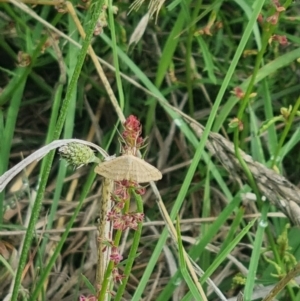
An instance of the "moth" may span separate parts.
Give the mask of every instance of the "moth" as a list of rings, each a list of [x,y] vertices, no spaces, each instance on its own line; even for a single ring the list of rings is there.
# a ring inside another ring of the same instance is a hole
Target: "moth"
[[[143,183],[147,182],[161,180],[162,176],[161,172],[156,168],[142,159],[137,157],[130,154],[125,154],[118,157],[109,158],[105,161],[96,166],[94,171],[99,174],[106,178],[116,181],[126,180],[130,180],[139,183]]]

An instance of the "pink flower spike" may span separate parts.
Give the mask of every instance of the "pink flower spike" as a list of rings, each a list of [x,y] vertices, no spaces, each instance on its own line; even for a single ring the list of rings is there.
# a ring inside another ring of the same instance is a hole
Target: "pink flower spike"
[[[119,230],[123,231],[127,228],[126,223],[124,220],[124,216],[120,216],[122,215],[118,216],[114,221],[113,219],[113,228]]]
[[[123,257],[119,252],[117,247],[112,247],[111,253],[110,256],[110,260],[114,262],[115,265],[116,263],[116,265],[120,263],[120,262],[123,258]]]
[[[91,295],[87,297],[86,297],[82,295],[79,297],[79,301],[96,301],[97,300],[96,296],[92,295]]]
[[[263,24],[264,20],[262,14],[259,14],[257,19],[258,23]]]
[[[233,90],[233,95],[234,93],[236,97],[240,99],[241,99],[243,98],[245,94],[243,90],[239,87],[235,87]]]
[[[132,115],[130,115],[126,120],[124,124],[125,129],[131,131],[139,132],[141,130],[141,126],[139,121],[136,116]]]
[[[120,274],[117,268],[114,268],[112,272],[113,277],[114,281],[114,282],[118,282],[122,283],[122,279],[126,277],[125,276]]]
[[[109,221],[113,221],[117,220],[121,218],[121,214],[118,212],[114,210],[112,210],[108,212],[107,215],[107,220]]]
[[[288,44],[288,40],[287,40],[286,36],[277,35],[273,35],[270,39],[269,43],[271,43],[273,41],[278,41],[280,45],[283,45],[284,46]]]
[[[146,188],[144,187],[140,187],[136,189],[135,192],[140,195],[144,195],[146,192]]]
[[[266,22],[267,20],[267,22],[273,24],[271,25],[276,25],[278,22],[279,17],[279,13],[277,12],[275,12],[275,14],[267,18]]]
[[[144,218],[144,213],[135,213],[134,215],[137,222],[143,222]]]

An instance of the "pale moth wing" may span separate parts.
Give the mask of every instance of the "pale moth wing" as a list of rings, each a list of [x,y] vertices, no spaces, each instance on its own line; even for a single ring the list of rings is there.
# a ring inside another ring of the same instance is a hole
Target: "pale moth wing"
[[[109,160],[101,163],[95,167],[95,172],[103,176],[104,177],[115,181],[128,180],[134,181],[138,183],[142,183],[159,180],[163,177],[159,170],[142,159],[132,155],[126,154]]]

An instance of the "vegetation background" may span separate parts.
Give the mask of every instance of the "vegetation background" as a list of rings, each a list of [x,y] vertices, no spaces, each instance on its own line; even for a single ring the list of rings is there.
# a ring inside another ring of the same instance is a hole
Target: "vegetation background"
[[[165,207],[173,220],[177,219],[177,234],[182,233],[177,242],[168,238],[166,225],[150,185],[143,199],[145,216],[139,248],[122,300],[236,300],[239,292],[244,291],[244,300],[269,300],[267,294],[291,269],[294,277],[298,273],[299,249],[299,230],[272,204],[261,202],[255,183],[245,168],[249,182],[243,176],[223,167],[222,162],[211,156],[204,147],[209,131],[218,132],[257,161],[279,173],[295,185],[299,183],[299,109],[300,7],[299,1],[223,0],[206,1],[196,0],[153,1],[149,2],[109,1],[73,1],[66,6],[64,2],[53,0],[2,0],[0,4],[0,175],[36,150],[53,140],[61,138],[77,138],[95,142],[111,154],[119,153],[120,113],[137,116],[143,126],[143,136],[148,138],[143,153],[147,161],[162,171],[163,178],[157,185]],[[95,278],[96,220],[95,208],[99,202],[101,177],[96,176],[91,165],[75,170],[53,153],[41,161],[36,161],[14,179],[0,197],[0,300],[39,300],[83,300],[94,293],[91,284]],[[297,277],[278,294],[277,300],[300,300]],[[179,115],[180,110],[207,128],[200,141]],[[190,276],[183,250],[188,253],[201,280],[202,295]],[[125,260],[132,243],[133,231],[128,231],[121,244]],[[86,55],[91,44],[103,70],[96,66],[92,55]],[[79,31],[80,23],[88,37],[82,40]],[[110,296],[114,300],[117,283]],[[209,277],[216,286],[206,284]],[[178,110],[166,106],[166,101]]]

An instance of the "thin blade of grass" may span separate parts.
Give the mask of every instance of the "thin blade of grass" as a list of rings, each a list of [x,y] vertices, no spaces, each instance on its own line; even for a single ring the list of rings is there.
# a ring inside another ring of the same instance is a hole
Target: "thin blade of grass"
[[[179,218],[177,216],[176,223],[176,228],[178,240],[179,261],[180,270],[185,281],[189,288],[191,294],[195,299],[196,300],[207,300],[207,298],[199,292],[197,288],[187,270],[187,269],[183,253],[183,244],[182,244],[180,228]]]

